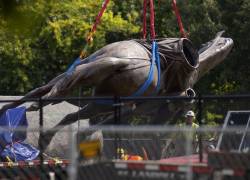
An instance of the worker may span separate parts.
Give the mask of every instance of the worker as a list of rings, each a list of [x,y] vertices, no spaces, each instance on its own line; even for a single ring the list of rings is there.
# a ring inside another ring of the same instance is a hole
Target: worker
[[[194,122],[195,116],[194,112],[190,110],[190,111],[187,112],[185,116],[186,120],[185,118],[185,125],[187,126],[191,126],[195,130],[200,127],[199,126],[199,125],[195,123]]]
[[[195,116],[194,112],[190,110],[185,114],[185,122],[178,125],[181,129],[182,132],[177,132],[176,134],[173,142],[175,147],[176,153],[174,154],[179,155],[192,154],[198,152],[198,136],[196,131],[199,127],[199,125],[194,122],[195,118]],[[187,147],[188,143],[191,143],[191,152],[186,152],[188,151]],[[193,129],[189,129],[190,126]],[[187,128],[187,131],[184,130]]]
[[[197,142],[198,142],[198,137],[196,131],[199,127],[199,125],[194,122],[195,118],[195,115],[193,111],[191,109],[189,112],[188,110],[186,114],[185,115],[185,123],[180,125],[180,127],[190,127],[190,125],[192,129],[190,130],[193,132],[187,132],[186,135],[186,140],[192,141],[193,144]]]

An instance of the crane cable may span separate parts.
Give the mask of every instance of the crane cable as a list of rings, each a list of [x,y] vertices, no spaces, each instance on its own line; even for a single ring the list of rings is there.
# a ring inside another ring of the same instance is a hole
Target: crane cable
[[[141,85],[137,91],[132,94],[132,97],[138,96],[142,96],[146,91],[154,80],[154,68],[155,64],[157,68],[157,77],[158,75],[157,81],[156,90],[154,93],[154,94],[158,92],[160,88],[160,78],[161,74],[160,61],[158,49],[158,45],[156,41],[155,42],[155,37],[154,18],[154,4],[153,0],[149,0],[150,8],[150,34],[152,42],[152,56],[150,61],[150,65],[148,77],[146,81]],[[144,0],[143,5],[143,39],[146,39],[147,33],[147,23],[147,8],[148,0]]]
[[[93,25],[86,37],[86,39],[87,43],[83,49],[80,54],[80,58],[83,59],[85,56],[86,58],[87,53],[87,49],[89,45],[93,42],[93,37],[96,31],[98,25],[99,25],[104,12],[105,11],[110,0],[105,0],[102,5],[101,9],[96,17],[95,23]]]
[[[76,59],[75,60],[69,67],[66,72],[69,76],[74,71],[76,66],[80,64],[81,64],[82,60],[86,57],[87,53],[88,46],[93,42],[93,38],[94,34],[96,31],[97,27],[100,22],[104,12],[105,11],[110,0],[104,0],[102,5],[101,9],[96,17],[95,23],[93,25],[86,37],[86,42],[87,42],[84,47],[80,53],[80,56]]]
[[[176,19],[177,17],[177,22],[179,27],[180,33],[182,38],[187,38],[187,34],[184,29],[182,21],[179,10],[177,6],[176,0],[172,0],[172,6],[173,10],[175,13]]]
[[[155,34],[154,21],[155,21],[154,18],[154,5],[153,0],[149,0],[150,6],[150,35],[152,40],[156,39],[155,38]],[[147,33],[147,8],[148,0],[144,0],[143,7],[143,39],[146,39]]]

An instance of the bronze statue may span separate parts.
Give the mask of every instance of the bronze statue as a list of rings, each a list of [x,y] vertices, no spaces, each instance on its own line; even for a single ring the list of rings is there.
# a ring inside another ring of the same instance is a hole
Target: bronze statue
[[[147,42],[143,40],[130,40],[117,42],[107,45],[83,60],[69,71],[59,75],[46,84],[29,92],[17,102],[11,103],[6,105],[0,110],[0,114],[7,109],[15,107],[23,103],[28,98],[42,97],[44,99],[55,97],[63,97],[70,94],[73,89],[82,86],[95,87],[95,96],[131,96],[144,84],[148,77],[151,65],[152,54],[151,51],[151,42]],[[196,82],[206,73],[224,60],[232,48],[233,44],[232,39],[222,37],[223,32],[219,32],[215,38],[198,50],[194,48],[190,40],[185,38],[166,38],[157,40],[160,60],[160,75],[158,75],[159,69],[153,64],[153,72],[152,81],[146,89],[141,95],[143,96],[154,95],[160,96],[177,95],[185,95],[189,92],[194,95],[191,89]],[[89,118],[91,124],[97,124],[101,121],[95,118],[98,112],[107,112],[111,111],[112,106],[100,104],[93,102],[78,112],[67,115],[64,119],[59,122],[57,126],[63,125],[67,125],[78,120],[80,115],[80,119]],[[163,114],[169,112],[163,108],[166,108],[166,103],[163,103],[159,108]],[[155,116],[157,120],[152,123],[163,123],[162,115]],[[134,109],[129,105],[122,113],[127,114]],[[38,106],[35,102],[28,110],[38,110]],[[136,111],[140,111],[145,104],[137,105]]]

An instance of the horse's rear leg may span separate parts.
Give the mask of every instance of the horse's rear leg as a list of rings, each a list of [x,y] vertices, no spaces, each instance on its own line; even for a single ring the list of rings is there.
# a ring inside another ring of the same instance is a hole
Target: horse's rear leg
[[[105,105],[101,105],[95,102],[91,102],[93,103],[90,103],[84,108],[79,111],[66,115],[55,127],[50,130],[46,131],[44,134],[44,140],[42,141],[44,145],[44,150],[47,147],[54,136],[58,131],[66,126],[71,124],[81,119],[89,119],[91,125],[95,125],[95,124],[99,125],[104,124],[115,124],[114,119],[114,107],[110,104]],[[134,104],[129,104],[131,105],[124,106],[121,111],[121,115],[124,119],[124,117],[129,117],[135,109]],[[99,120],[95,117],[99,116]],[[101,118],[101,116],[105,116],[105,118]],[[41,141],[40,137],[38,141]]]
[[[4,112],[9,109],[14,108],[26,102],[27,99],[31,98],[35,98],[40,97],[44,95],[50,91],[53,86],[57,81],[65,76],[65,72],[64,74],[61,74],[53,79],[48,83],[45,85],[35,89],[26,94],[26,95],[17,101],[7,104],[2,107],[0,111],[0,115]]]
[[[110,57],[105,57],[92,62],[86,64],[82,64],[76,67],[76,68],[71,74],[69,73],[62,78],[58,80],[47,94],[42,97],[45,99],[55,97],[63,97],[70,93],[72,90],[78,86],[92,86],[90,87],[96,86],[109,76],[110,76],[116,71],[128,65],[130,65],[129,64],[131,60],[127,59],[123,59]],[[38,104],[33,104],[35,105],[32,105],[30,110],[38,110],[39,106],[36,105]],[[46,103],[43,103],[44,106],[48,104],[50,104],[50,102]]]
[[[66,126],[71,124],[81,119],[90,119],[90,118],[95,116],[99,113],[112,113],[112,109],[113,110],[111,105],[109,106],[103,106],[96,104],[93,102],[94,103],[90,103],[82,109],[78,111],[67,115],[57,124],[50,130],[47,131],[43,133],[44,137],[43,141],[40,136],[39,139],[40,144],[42,141],[44,146],[44,148],[45,150],[56,133]]]

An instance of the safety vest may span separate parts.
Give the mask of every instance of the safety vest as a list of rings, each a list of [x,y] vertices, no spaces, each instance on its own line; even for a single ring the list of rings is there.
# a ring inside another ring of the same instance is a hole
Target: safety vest
[[[192,124],[192,128],[196,128],[195,129],[199,128],[199,125],[193,122]]]
[[[191,129],[192,127],[192,131],[190,132],[184,133],[183,131],[181,134],[182,138],[186,138],[188,140],[194,141],[198,141],[198,137],[196,131],[199,127],[199,125],[193,122],[192,121]],[[181,127],[189,127],[189,126],[183,123],[183,124],[178,125]]]

